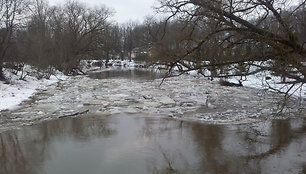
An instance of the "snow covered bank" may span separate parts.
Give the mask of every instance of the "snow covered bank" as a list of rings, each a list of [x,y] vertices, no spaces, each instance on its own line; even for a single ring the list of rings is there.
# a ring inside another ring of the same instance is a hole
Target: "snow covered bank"
[[[34,71],[31,66],[26,66],[24,71],[30,75],[26,76],[24,80],[19,80],[20,75],[21,77],[21,71],[16,74],[12,73],[12,70],[6,69],[4,70],[5,74],[5,76],[9,79],[9,83],[6,83],[2,81],[0,81],[0,111],[2,110],[11,109],[15,109],[19,103],[20,104],[23,101],[27,99],[31,96],[39,89],[45,89],[50,85],[59,81],[59,80],[63,80],[67,78],[60,72],[56,72],[56,76],[52,75],[49,79],[42,79],[38,80],[37,78],[32,75]]]
[[[144,63],[142,62],[136,62],[133,60],[121,60],[112,59],[108,60],[83,60],[80,62],[82,70],[85,72],[90,71],[99,70],[111,67],[118,67],[131,68],[144,67]]]
[[[227,79],[229,82],[238,83],[238,79],[242,82],[243,86],[259,89],[268,90],[281,93],[286,93],[288,92],[288,95],[296,97],[306,98],[306,85],[301,83],[297,84],[293,86],[292,84],[288,83],[283,83],[283,78],[279,76],[276,76],[272,74],[268,71],[262,71],[258,73],[253,75],[238,77],[228,77]],[[197,71],[199,70],[194,70],[188,71],[188,69],[180,64],[182,70],[187,71],[187,74],[197,77],[198,76],[203,76]],[[206,76],[210,76],[211,72],[207,69],[200,73],[202,73]],[[175,73],[179,72],[179,68],[178,67],[174,67],[174,71],[177,71],[173,73]],[[295,79],[292,79],[286,78],[286,82],[295,81]],[[237,74],[234,72],[228,72],[228,74]],[[255,69],[251,70],[254,71]],[[217,79],[218,81],[218,78],[214,78]]]
[[[33,95],[33,94],[39,90],[45,89],[48,86],[57,82],[60,80],[64,80],[68,78],[62,73],[58,71],[55,71],[55,75],[51,75],[49,79],[43,78],[38,80],[33,74],[37,73],[34,67],[25,64],[24,70],[24,74],[28,74],[24,80],[19,80],[21,74],[20,70],[16,75],[11,69],[4,69],[5,75],[9,81],[9,83],[6,83],[0,80],[0,112],[7,109],[11,110],[16,108],[21,102],[27,99]],[[100,70],[100,66],[97,66],[99,62],[105,65],[105,60],[100,61],[96,60],[85,60],[81,61],[81,65],[83,65],[84,72],[96,70]],[[107,61],[109,65],[117,67],[120,66],[129,67],[133,68],[142,65],[132,61],[126,60],[120,61],[122,60],[111,60]]]
[[[293,86],[290,83],[286,84],[281,83],[282,79],[281,77],[274,76],[272,75],[268,72],[262,72],[255,75],[251,75],[247,77],[243,78],[243,84],[244,86],[254,88],[268,90],[273,91],[277,91],[281,93],[285,93],[290,89],[288,93],[288,95],[299,98],[299,97],[304,98],[306,98],[306,85],[301,83]],[[238,83],[237,82],[240,78],[231,78],[229,81]]]

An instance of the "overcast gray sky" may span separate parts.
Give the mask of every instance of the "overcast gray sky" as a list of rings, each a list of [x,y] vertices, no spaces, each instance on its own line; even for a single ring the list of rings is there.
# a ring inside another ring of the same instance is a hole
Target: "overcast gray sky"
[[[154,10],[151,8],[155,5],[157,5],[157,1],[156,3],[155,0],[79,0],[80,2],[84,2],[89,5],[92,6],[103,4],[110,8],[114,9],[116,13],[115,13],[113,19],[120,23],[128,22],[130,20],[134,20],[132,21],[138,20],[139,22],[143,22],[142,21],[145,16],[154,14]],[[53,5],[65,2],[64,0],[49,0],[50,4]]]

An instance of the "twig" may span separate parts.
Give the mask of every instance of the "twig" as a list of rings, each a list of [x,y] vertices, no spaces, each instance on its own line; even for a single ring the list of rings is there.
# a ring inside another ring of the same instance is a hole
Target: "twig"
[[[175,63],[177,62],[173,63],[170,67],[168,71],[163,78],[160,84],[159,83],[159,87],[162,85],[166,78],[170,77],[173,67],[177,64]]]
[[[59,117],[59,118],[63,118],[75,116],[87,113],[88,111],[89,113],[89,109],[86,110],[81,112],[78,112],[71,114],[60,116]]]

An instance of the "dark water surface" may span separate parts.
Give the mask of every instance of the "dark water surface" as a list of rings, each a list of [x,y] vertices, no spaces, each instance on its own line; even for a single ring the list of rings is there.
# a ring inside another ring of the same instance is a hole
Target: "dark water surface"
[[[130,115],[110,116],[106,117],[85,115],[77,118],[69,118],[46,122],[41,124],[25,127],[19,130],[8,131],[0,134],[0,174],[144,174],[171,173],[191,174],[260,173],[274,174],[295,173],[306,173],[306,119],[288,120],[276,120],[244,125],[215,125],[192,122],[188,122],[158,117],[145,117],[141,115]]]
[[[111,69],[107,71],[97,72],[99,73],[92,73],[88,76],[94,79],[110,79],[123,78],[137,80],[153,80],[155,79],[164,77],[164,74],[162,73],[158,73],[154,71],[146,69],[136,69],[138,68],[132,69],[121,68],[117,68],[115,69]]]

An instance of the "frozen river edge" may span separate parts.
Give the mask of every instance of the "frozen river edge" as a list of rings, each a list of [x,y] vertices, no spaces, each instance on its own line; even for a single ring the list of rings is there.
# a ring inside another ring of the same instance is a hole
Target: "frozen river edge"
[[[282,107],[283,96],[264,90],[245,87],[225,87],[201,77],[194,77],[190,75],[184,75],[176,77],[167,78],[160,87],[161,79],[149,80],[115,79],[94,79],[84,76],[77,76],[68,78],[37,92],[31,100],[23,102],[18,109],[11,111],[6,111],[1,113],[0,121],[1,127],[0,132],[5,130],[35,123],[45,120],[50,120],[69,115],[75,115],[86,112],[88,114],[103,116],[122,114],[142,114],[147,115],[172,117],[177,119],[201,121],[205,122],[221,124],[236,124],[249,123],[268,119],[304,116],[303,101],[295,99],[290,100],[281,115],[276,114]]]

